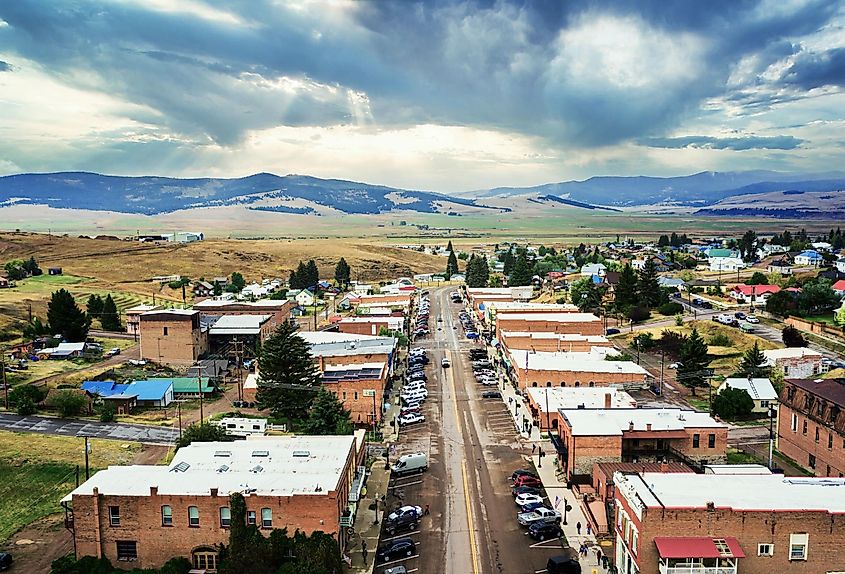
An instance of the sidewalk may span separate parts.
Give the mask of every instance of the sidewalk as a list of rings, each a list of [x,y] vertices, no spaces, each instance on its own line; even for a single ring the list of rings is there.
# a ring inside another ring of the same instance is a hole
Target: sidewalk
[[[545,488],[551,506],[562,513],[567,504],[572,508],[566,512],[566,523],[561,525],[569,545],[577,551],[583,543],[589,547],[586,557],[580,556],[579,561],[585,574],[607,572],[597,562],[595,548],[598,548],[595,536],[586,532],[587,520],[580,506],[580,501],[567,486],[564,478],[556,476],[555,449],[549,439],[541,437],[539,428],[533,424],[527,404],[499,367],[499,376],[502,399],[514,419],[515,430],[518,434],[523,445],[525,459],[533,464]],[[546,455],[541,462],[538,454],[541,447]],[[528,431],[523,430],[523,422],[528,421]],[[488,354],[496,353],[492,347],[488,347]],[[537,451],[532,454],[532,446],[537,444]],[[580,535],[577,527],[581,524]],[[601,547],[603,554],[607,548]]]
[[[362,495],[357,512],[354,525],[354,534],[349,538],[345,554],[351,558],[352,566],[344,571],[359,574],[368,574],[373,572],[376,551],[378,546],[381,527],[380,523],[384,513],[384,508],[380,500],[382,496],[386,494],[389,480],[389,471],[385,470],[385,465],[383,459],[376,459],[373,464]],[[366,562],[362,550],[362,541],[366,541],[367,551]],[[378,501],[374,509],[370,508],[374,501]]]

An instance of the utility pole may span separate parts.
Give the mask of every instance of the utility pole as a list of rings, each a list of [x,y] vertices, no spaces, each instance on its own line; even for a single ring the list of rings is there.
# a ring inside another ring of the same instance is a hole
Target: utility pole
[[[2,379],[4,392],[5,402],[5,408],[8,412],[9,406],[8,387],[6,374],[5,363],[5,349],[0,352],[0,370],[2,370]]]
[[[658,395],[662,397],[663,386],[664,382],[664,349],[661,349],[661,353],[660,374],[660,380],[659,391]]]
[[[179,428],[179,438],[181,442],[182,436],[182,428],[181,407],[181,401],[177,401],[177,412]]]
[[[89,456],[90,450],[89,441],[89,437],[85,435],[84,439],[85,459],[85,470],[86,480],[90,479],[89,466]]]
[[[204,420],[203,409],[203,403],[202,380],[202,368],[198,366],[197,373],[198,385],[199,397],[200,419],[200,426],[202,426]]]
[[[770,419],[769,438],[769,449],[768,466],[771,471],[773,468],[773,450],[774,440],[773,423],[775,410],[773,406],[770,405],[768,414]]]

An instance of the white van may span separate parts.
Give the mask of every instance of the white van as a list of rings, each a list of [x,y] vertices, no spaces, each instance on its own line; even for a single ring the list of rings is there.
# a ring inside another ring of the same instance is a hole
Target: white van
[[[394,475],[401,476],[416,473],[420,473],[426,471],[428,467],[427,462],[427,457],[425,453],[421,452],[417,453],[402,455],[397,462],[392,465],[391,470]]]

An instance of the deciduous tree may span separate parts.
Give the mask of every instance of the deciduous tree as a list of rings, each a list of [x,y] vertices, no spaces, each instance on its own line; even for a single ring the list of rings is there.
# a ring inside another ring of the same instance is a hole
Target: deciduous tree
[[[747,416],[751,413],[754,407],[754,402],[746,390],[727,387],[714,397],[712,403],[712,409],[715,414],[724,419],[730,420],[742,417]]]

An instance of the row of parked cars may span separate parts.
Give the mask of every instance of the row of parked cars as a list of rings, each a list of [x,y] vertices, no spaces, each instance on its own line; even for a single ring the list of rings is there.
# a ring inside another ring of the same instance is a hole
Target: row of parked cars
[[[423,510],[420,506],[412,505],[404,505],[388,514],[384,521],[384,532],[389,536],[393,536],[397,533],[416,530],[423,516]],[[376,553],[376,562],[382,564],[414,556],[417,552],[416,542],[409,537],[402,536],[386,542],[379,546]],[[384,574],[406,574],[407,570],[404,566],[400,565],[384,570]]]
[[[519,508],[517,515],[517,520],[520,525],[527,528],[529,536],[536,540],[541,541],[563,537],[561,526],[562,516],[560,512],[546,506],[546,499],[542,493],[542,481],[533,471],[525,469],[518,469],[511,474],[512,492],[516,504]]]
[[[465,332],[465,336],[469,339],[478,339],[479,336],[476,327],[475,323],[470,315],[465,311],[459,312],[459,318],[461,322],[463,328]]]
[[[425,418],[422,412],[422,405],[428,397],[427,380],[425,369],[429,361],[426,350],[421,348],[414,348],[409,351],[408,365],[403,386],[400,393],[401,405],[400,414],[397,420],[400,427],[424,422]]]
[[[427,336],[430,332],[429,326],[430,298],[427,292],[423,292],[420,297],[420,301],[413,333],[414,338],[417,338]]]

